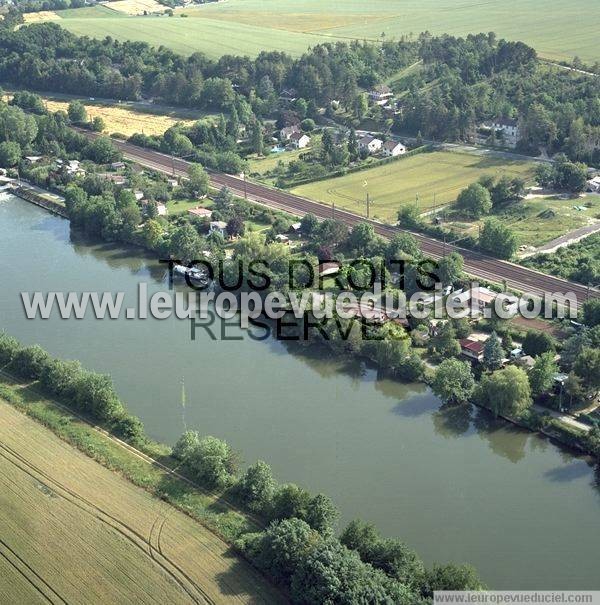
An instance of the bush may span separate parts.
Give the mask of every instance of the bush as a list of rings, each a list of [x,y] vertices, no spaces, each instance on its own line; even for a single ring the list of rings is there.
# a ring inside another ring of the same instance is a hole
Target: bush
[[[142,443],[145,439],[145,433],[143,424],[140,419],[127,413],[123,410],[112,418],[110,423],[111,429],[116,435],[129,442],[136,444]]]
[[[50,357],[48,353],[38,345],[35,345],[18,350],[15,354],[12,362],[12,366],[21,377],[35,380],[39,379],[46,364],[50,362]]]
[[[14,358],[16,354],[19,350],[20,346],[17,340],[3,332],[0,332],[0,365],[6,365],[10,363]]]

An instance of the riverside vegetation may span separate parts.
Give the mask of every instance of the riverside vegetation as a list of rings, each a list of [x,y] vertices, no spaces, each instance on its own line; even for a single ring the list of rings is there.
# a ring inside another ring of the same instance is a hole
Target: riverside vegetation
[[[481,589],[482,585],[472,567],[449,564],[427,570],[416,554],[398,539],[383,539],[372,525],[358,521],[351,522],[337,539],[333,532],[337,511],[328,497],[322,494],[313,495],[293,484],[278,485],[273,478],[269,466],[260,460],[239,475],[237,456],[228,444],[214,437],[202,437],[194,431],[185,432],[172,449],[152,442],[145,434],[141,422],[127,413],[115,393],[109,378],[83,370],[77,362],[66,362],[51,357],[38,346],[22,347],[10,337],[3,333],[0,337],[0,364],[20,380],[36,384],[42,393],[114,432],[137,448],[163,460],[179,463],[179,469],[199,485],[232,501],[247,511],[246,517],[228,511],[221,515],[213,511],[208,515],[193,487],[173,477],[156,484],[153,471],[119,458],[108,443],[99,444],[97,433],[45,400],[29,405],[17,391],[8,385],[1,386],[0,395],[40,421],[85,452],[207,524],[220,533],[265,573],[288,590],[294,603],[339,602],[367,602],[411,605],[431,602],[432,591],[440,589]]]

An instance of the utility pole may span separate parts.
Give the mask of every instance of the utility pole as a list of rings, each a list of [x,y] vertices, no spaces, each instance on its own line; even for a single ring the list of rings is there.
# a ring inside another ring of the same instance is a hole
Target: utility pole
[[[366,209],[367,207],[366,216],[368,220],[370,217],[370,197],[368,192],[367,191],[366,202]]]
[[[172,170],[172,176],[174,177],[176,176],[175,171],[175,167],[174,156],[173,152],[171,152]]]
[[[332,219],[335,219],[335,203],[332,203]]]
[[[244,186],[244,196],[246,200],[248,199],[247,188],[247,184],[246,173],[244,170],[243,174]]]

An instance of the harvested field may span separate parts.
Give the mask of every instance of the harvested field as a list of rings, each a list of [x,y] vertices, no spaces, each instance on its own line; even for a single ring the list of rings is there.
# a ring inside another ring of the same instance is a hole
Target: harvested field
[[[99,116],[105,121],[105,133],[120,133],[130,136],[135,133],[143,133],[149,135],[161,135],[169,128],[178,122],[183,122],[189,124],[193,123],[193,120],[182,120],[169,116],[139,112],[125,107],[84,103],[90,119]],[[45,100],[47,107],[50,111],[67,111],[69,103],[65,101],[55,100]]]
[[[167,9],[165,6],[160,4],[154,0],[115,0],[117,1],[103,3],[104,7],[129,15],[143,15],[144,13],[163,12]]]

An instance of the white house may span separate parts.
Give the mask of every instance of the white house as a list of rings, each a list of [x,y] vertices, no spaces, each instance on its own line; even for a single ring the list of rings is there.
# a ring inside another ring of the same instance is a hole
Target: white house
[[[502,117],[492,120],[491,127],[496,133],[496,135],[500,135],[504,144],[508,147],[516,147],[520,137],[520,132],[517,119],[507,118]]]
[[[296,132],[291,135],[290,139],[289,139],[293,147],[297,149],[301,149],[306,148],[309,144],[311,140],[309,136],[300,132]]]
[[[402,143],[390,140],[385,142],[382,148],[384,156],[389,157],[395,157],[406,153],[406,147]]]
[[[279,134],[282,141],[289,141],[294,134],[302,132],[299,123],[294,125],[288,126],[281,129]]]
[[[383,84],[376,87],[368,93],[369,99],[376,104],[380,105],[384,105],[393,97],[393,93],[387,85]]]
[[[379,139],[368,135],[361,138],[358,143],[360,151],[366,151],[370,154],[380,151],[383,145],[383,141]]]
[[[222,221],[212,221],[210,224],[209,228],[209,232],[212,233],[216,232],[220,233],[223,237],[226,237],[226,231],[227,223]]]
[[[587,181],[587,191],[589,192],[596,193],[600,193],[600,175],[598,175]]]
[[[168,213],[166,205],[163,203],[157,203],[157,212],[158,216],[166,216]]]

